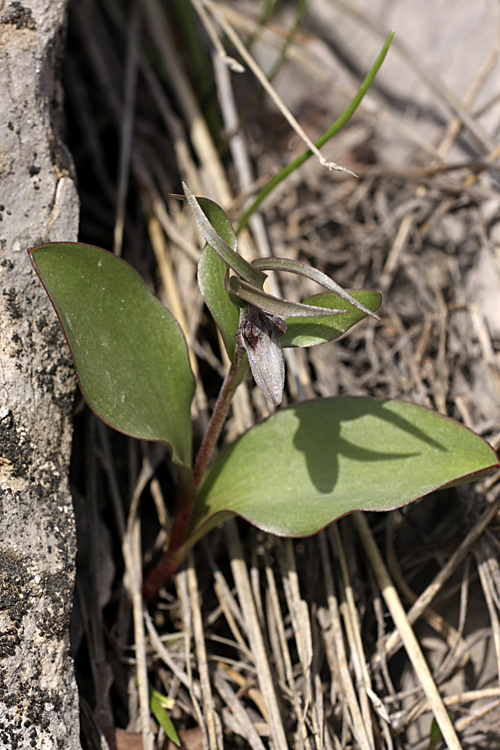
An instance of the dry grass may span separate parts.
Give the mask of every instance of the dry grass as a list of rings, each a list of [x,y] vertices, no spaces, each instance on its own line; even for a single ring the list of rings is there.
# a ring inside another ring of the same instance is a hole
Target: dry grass
[[[84,747],[142,748],[136,662],[142,658],[152,685],[173,700],[170,714],[187,748],[435,748],[430,741],[434,685],[444,699],[462,748],[500,748],[499,489],[496,476],[479,486],[438,493],[393,514],[348,517],[311,539],[291,541],[267,536],[242,523],[230,522],[202,542],[150,611],[141,635],[140,574],[163,541],[171,482],[160,452],[111,433],[85,412],[77,415],[73,480],[79,530],[78,606],[73,638],[80,683]],[[302,259],[331,274],[342,286],[380,288],[385,298],[381,321],[367,320],[337,344],[287,354],[287,402],[317,396],[366,394],[408,399],[459,419],[498,446],[500,442],[499,348],[483,305],[487,279],[477,273],[480,252],[497,268],[498,169],[489,139],[471,113],[485,74],[478,70],[475,88],[460,106],[442,90],[446,116],[437,139],[423,143],[383,90],[367,102],[326,154],[357,173],[361,179],[329,173],[315,159],[287,180],[265,203],[241,241],[247,257],[272,254]],[[200,241],[186,207],[168,198],[184,178],[195,193],[213,198],[237,218],[243,201],[300,150],[283,121],[267,108],[250,76],[231,76],[219,59],[209,73],[212,49],[200,26],[194,33],[202,43],[199,71],[173,6],[166,12],[159,0],[137,0],[129,13],[121,2],[80,0],[71,4],[66,83],[70,143],[76,163],[82,201],[81,239],[114,249],[133,263],[178,318],[194,351],[198,388],[194,415],[199,439],[224,371],[216,335],[200,299],[195,277]],[[316,137],[338,116],[318,82],[326,50],[310,12],[288,50],[285,63],[311,83],[294,104],[298,119]],[[226,432],[227,441],[269,413],[269,406],[249,381],[239,391]],[[238,1],[218,5],[244,41],[259,31],[256,12]],[[412,159],[402,167],[380,158],[378,138],[395,130],[412,145]],[[273,19],[262,34],[260,52],[283,45],[291,19],[286,16]],[[285,297],[304,296],[309,290],[294,277],[282,282]],[[432,671],[432,686],[411,646],[414,633]],[[458,138],[466,139],[470,151],[458,159],[452,149]],[[154,747],[168,747],[160,732]],[[406,619],[398,608],[401,600],[409,609]],[[346,82],[338,95],[353,95]]]

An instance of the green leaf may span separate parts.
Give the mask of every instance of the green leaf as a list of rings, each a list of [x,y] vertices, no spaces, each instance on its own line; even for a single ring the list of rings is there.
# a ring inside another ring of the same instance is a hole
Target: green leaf
[[[287,318],[287,330],[281,342],[282,347],[308,347],[318,345],[336,339],[357,323],[366,317],[366,314],[334,293],[329,292],[315,295],[304,300],[305,305],[318,306],[322,308],[330,308],[334,310],[341,306],[346,312],[329,317]],[[380,293],[372,290],[349,290],[350,295],[372,311],[378,310],[382,300]]]
[[[183,187],[186,198],[190,206],[199,229],[205,240],[224,261],[229,266],[243,279],[252,284],[262,287],[267,275],[255,268],[236,252],[237,242],[234,231],[222,208],[207,198],[196,198],[184,182]]]
[[[200,487],[190,534],[199,537],[230,514],[237,514],[263,530],[283,536],[307,536],[315,533],[336,519],[355,510],[385,511],[399,507],[435,490],[449,485],[479,480],[500,467],[496,454],[484,440],[455,421],[421,407],[405,403],[367,398],[332,398],[303,403],[276,413],[262,424],[249,430],[218,459],[207,473]]]
[[[150,709],[157,721],[163,728],[167,737],[176,745],[180,747],[181,743],[173,724],[164,707],[169,705],[171,701],[160,693],[150,688],[149,694],[150,700]]]
[[[183,334],[174,318],[149,291],[138,273],[124,261],[97,247],[75,243],[54,243],[33,248],[30,252],[33,263],[58,315],[72,353],[82,393],[92,410],[102,419],[116,429],[133,437],[164,442],[172,446],[174,459],[187,466],[191,465],[191,431],[190,406],[194,393],[194,384]]]
[[[429,738],[429,742],[427,750],[435,750],[440,744],[443,740],[443,736],[440,728],[434,716],[430,728]],[[455,719],[449,710],[447,713],[452,721]]]
[[[220,257],[210,246],[206,245],[200,257],[197,271],[198,281],[203,297],[221,333],[228,356],[234,363],[235,345],[235,335],[239,325],[239,310],[231,300],[225,288],[225,277],[228,270],[227,264]]]

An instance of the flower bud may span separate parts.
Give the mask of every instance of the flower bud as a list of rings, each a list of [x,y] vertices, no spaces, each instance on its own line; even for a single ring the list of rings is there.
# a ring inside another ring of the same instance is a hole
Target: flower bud
[[[280,341],[286,331],[286,324],[282,319],[251,306],[244,312],[236,336],[236,343],[245,350],[247,354],[251,371],[256,383],[270,402],[276,405],[281,403],[284,386],[285,370],[283,355]]]

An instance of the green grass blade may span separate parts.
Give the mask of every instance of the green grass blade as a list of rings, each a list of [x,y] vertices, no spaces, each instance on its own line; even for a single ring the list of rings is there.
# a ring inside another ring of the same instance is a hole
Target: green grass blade
[[[383,62],[392,42],[394,32],[391,32],[373,66],[366,77],[357,93],[345,111],[321,137],[316,141],[315,145],[320,148],[338,132],[348,121],[354,113],[370,87]],[[270,180],[259,193],[251,205],[242,216],[236,230],[237,235],[247,226],[249,220],[265,199],[281,182],[312,156],[312,151],[307,150]]]
[[[176,745],[180,747],[181,743],[174,726],[170,718],[165,710],[164,705],[170,701],[167,698],[156,691],[150,688],[150,710],[158,722],[163,728],[168,739],[172,741]]]

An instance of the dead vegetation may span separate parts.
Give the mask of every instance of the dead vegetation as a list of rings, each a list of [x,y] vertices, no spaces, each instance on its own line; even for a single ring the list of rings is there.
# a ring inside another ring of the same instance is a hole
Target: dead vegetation
[[[390,514],[348,517],[313,538],[293,541],[270,537],[242,523],[230,522],[201,543],[141,623],[140,578],[163,542],[168,519],[170,477],[161,450],[112,434],[85,411],[77,413],[73,481],[79,528],[79,576],[73,642],[81,692],[83,747],[142,748],[136,660],[146,668],[151,686],[172,700],[169,712],[186,748],[398,748],[412,750],[444,747],[432,719],[445,705],[458,740],[447,747],[499,749],[500,659],[499,485],[495,476],[480,486],[448,490]],[[407,92],[407,107],[418,107],[409,117],[403,94],[391,90],[391,76],[380,80],[344,131],[323,152],[358,175],[359,179],[326,170],[314,158],[279,186],[253,218],[241,242],[244,254],[290,256],[314,264],[347,288],[374,287],[385,294],[381,321],[366,320],[339,343],[287,353],[287,401],[336,394],[388,396],[423,404],[462,421],[500,446],[500,286],[498,166],[494,129],[484,119],[496,106],[497,90],[478,109],[477,102],[497,65],[498,45],[494,40],[461,100],[414,60],[415,80],[436,98],[418,103],[411,88]],[[216,199],[237,221],[244,202],[304,148],[249,74],[230,73],[188,3],[79,1],[71,3],[65,80],[69,141],[76,163],[82,203],[81,239],[119,252],[139,270],[180,322],[196,353],[197,393],[194,418],[200,435],[224,370],[217,338],[196,285],[196,262],[201,243],[185,206],[168,198],[184,178],[196,194]],[[324,3],[311,1],[294,36],[289,36],[301,3],[289,2],[261,28],[258,20],[264,4],[214,3],[268,74],[282,51],[276,87],[313,140],[326,130],[354,94],[364,62],[347,53],[339,30],[325,22]],[[268,414],[269,406],[250,381],[240,389],[225,435],[229,440]],[[384,38],[370,18],[337,1],[329,4],[334,17],[370,30],[376,55]],[[283,295],[292,299],[310,292],[303,280],[288,277]],[[408,61],[405,39],[397,38],[389,56]],[[160,731],[154,747],[170,747]],[[433,677],[426,672],[417,643],[423,651]],[[226,53],[239,57],[224,37]]]

